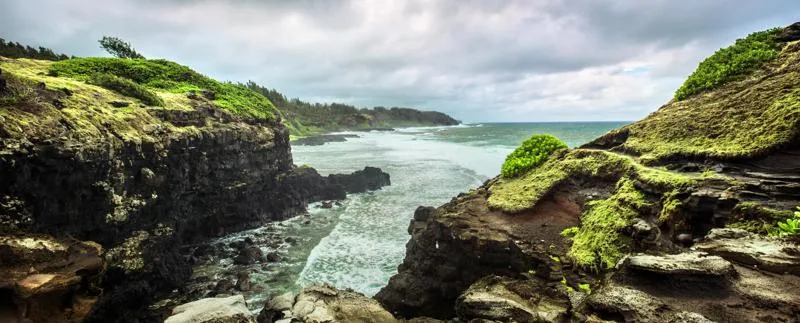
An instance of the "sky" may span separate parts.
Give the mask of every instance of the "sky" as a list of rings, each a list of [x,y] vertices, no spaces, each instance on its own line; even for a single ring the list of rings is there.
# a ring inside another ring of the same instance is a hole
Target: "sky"
[[[800,19],[800,3],[796,0],[455,0],[293,0],[271,1],[241,0],[222,1],[160,0],[1,0],[0,5],[0,37],[77,56],[108,56],[96,43],[104,35],[117,36],[129,42],[146,57],[171,59],[219,80],[255,82],[280,91],[287,96],[313,102],[343,102],[361,107],[400,106],[445,112],[464,122],[623,121],[640,119],[668,101],[679,86],[703,58],[751,32],[790,24]]]

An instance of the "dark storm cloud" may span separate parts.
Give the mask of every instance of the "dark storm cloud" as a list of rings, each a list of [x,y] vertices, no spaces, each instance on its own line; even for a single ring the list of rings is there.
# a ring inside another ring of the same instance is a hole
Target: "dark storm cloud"
[[[653,110],[669,98],[676,87],[704,56],[753,30],[788,24],[800,14],[796,0],[687,1],[644,1],[578,0],[506,1],[450,0],[372,1],[368,0],[220,1],[91,0],[79,1],[45,0],[12,0],[0,2],[0,37],[48,47],[76,55],[103,55],[96,42],[103,34],[117,35],[131,42],[146,56],[170,58],[216,78],[238,81],[252,80],[278,89],[292,97],[324,101],[342,101],[365,106],[407,106],[443,110],[465,120],[558,120],[635,119]]]

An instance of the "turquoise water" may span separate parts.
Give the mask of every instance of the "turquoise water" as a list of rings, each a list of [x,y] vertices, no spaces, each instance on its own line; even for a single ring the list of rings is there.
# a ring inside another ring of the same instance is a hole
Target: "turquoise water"
[[[351,195],[340,207],[321,209],[313,205],[309,207],[309,216],[303,216],[226,238],[230,240],[240,239],[249,234],[266,234],[297,238],[295,242],[261,247],[265,252],[276,251],[284,258],[282,262],[255,266],[250,269],[254,285],[259,286],[247,295],[253,308],[269,297],[288,291],[295,291],[310,284],[327,283],[340,288],[350,288],[371,296],[385,285],[405,256],[405,245],[409,238],[407,227],[415,209],[420,205],[439,206],[459,193],[481,185],[486,180],[497,175],[504,158],[523,140],[533,134],[548,133],[555,135],[572,147],[585,143],[612,129],[626,124],[619,122],[597,123],[529,123],[481,124],[444,127],[406,128],[391,132],[356,133],[361,137],[338,143],[329,143],[322,146],[293,146],[294,164],[309,164],[323,174],[352,172],[367,166],[376,166],[390,174],[392,185],[375,192]],[[223,267],[231,264],[218,264]]]

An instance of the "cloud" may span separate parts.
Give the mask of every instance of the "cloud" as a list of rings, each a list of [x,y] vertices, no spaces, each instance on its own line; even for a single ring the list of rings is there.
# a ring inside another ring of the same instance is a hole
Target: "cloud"
[[[217,78],[238,81],[252,80],[295,97],[318,101],[338,101],[364,106],[410,106],[447,112],[464,121],[630,120],[640,118],[667,101],[677,87],[703,57],[751,31],[789,24],[800,11],[794,0],[741,0],[734,6],[723,0],[690,1],[664,0],[641,1],[581,0],[502,1],[448,0],[372,1],[368,0],[222,1],[89,0],[68,2],[59,0],[13,0],[0,3],[0,37],[51,48],[76,55],[103,55],[96,42],[104,33],[128,39],[145,56],[169,58]]]

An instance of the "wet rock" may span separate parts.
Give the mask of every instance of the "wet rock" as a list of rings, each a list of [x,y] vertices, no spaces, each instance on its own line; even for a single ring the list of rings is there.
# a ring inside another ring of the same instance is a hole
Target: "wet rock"
[[[711,255],[701,252],[689,252],[685,253],[657,256],[653,255],[640,254],[627,257],[623,262],[623,266],[631,269],[674,276],[711,276],[724,277],[733,275],[735,272],[733,265],[726,260],[720,257]]]
[[[800,276],[800,246],[782,240],[763,237],[740,229],[724,228],[712,229],[704,240],[693,247],[697,250],[720,256],[731,261],[745,265],[755,266],[760,269],[780,274],[789,273]]]
[[[333,202],[331,201],[323,201],[320,205],[320,207],[325,209],[329,209],[333,207]]]
[[[335,185],[339,185],[344,188],[346,192],[362,192],[380,189],[381,187],[390,185],[391,183],[389,174],[384,172],[380,168],[372,167],[366,167],[362,170],[356,171],[350,174],[332,174],[328,176],[328,181]]]
[[[172,312],[172,316],[167,318],[163,323],[253,323],[255,321],[247,308],[244,298],[241,294],[224,298],[207,298],[188,303],[175,307]]]
[[[681,245],[685,247],[690,247],[693,243],[693,237],[691,234],[685,233],[681,233],[676,236],[676,241]]]
[[[252,245],[243,245],[239,250],[238,255],[234,259],[234,264],[241,265],[250,265],[262,262],[264,261],[264,257],[263,253],[260,248]]]
[[[295,299],[291,311],[292,322],[351,322],[355,323],[380,322],[397,322],[393,315],[381,307],[378,302],[359,293],[348,291],[341,291],[329,286],[312,286],[304,289]]]
[[[285,318],[291,318],[291,309],[294,303],[295,295],[289,292],[276,296],[266,303],[257,318],[257,323],[272,323]]]
[[[343,142],[347,141],[347,138],[358,138],[358,135],[350,134],[326,134],[322,135],[319,135],[300,138],[292,141],[291,143],[294,145],[303,146],[303,145],[310,146],[316,146],[323,145],[330,142]]]
[[[463,321],[482,320],[487,320],[505,322],[565,322],[569,316],[570,301],[566,293],[532,280],[515,280],[493,276],[489,276],[478,281],[459,297],[456,303],[456,312]]]
[[[274,252],[269,252],[266,256],[266,260],[269,262],[277,262],[281,261],[282,258],[281,257],[278,253],[273,251]]]
[[[214,287],[213,291],[215,295],[224,294],[226,294],[234,289],[235,285],[233,281],[228,278],[224,278],[219,281],[218,281]]]
[[[236,288],[237,290],[245,292],[250,291],[252,287],[250,280],[250,274],[245,271],[241,271],[237,273]]]

